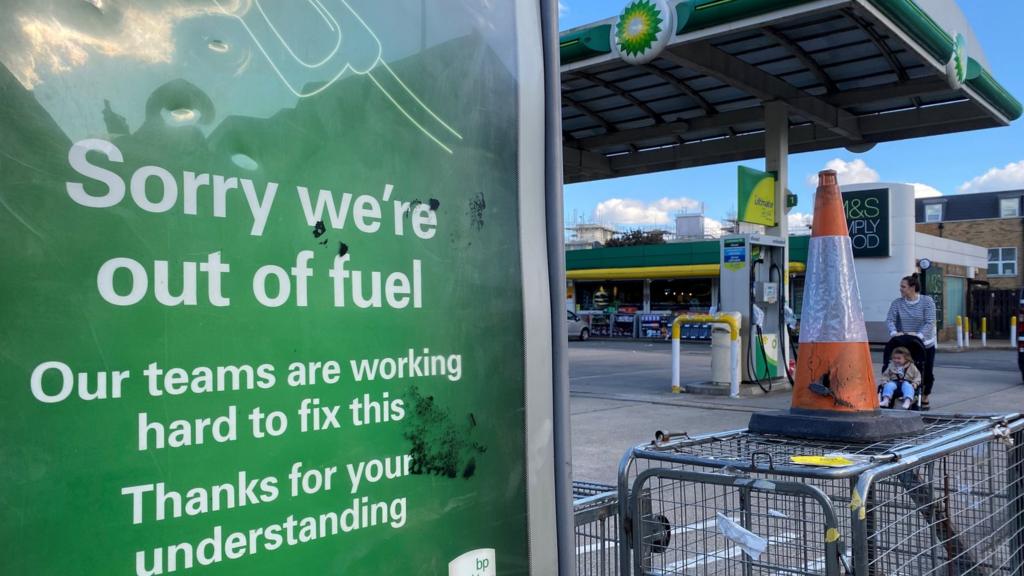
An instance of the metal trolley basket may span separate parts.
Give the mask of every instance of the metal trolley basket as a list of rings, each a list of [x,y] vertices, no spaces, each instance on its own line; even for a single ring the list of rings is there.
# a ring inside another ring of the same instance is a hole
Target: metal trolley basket
[[[619,514],[618,494],[614,486],[576,481],[573,482],[575,531],[575,568],[577,576],[618,576]]]
[[[690,437],[685,435],[631,449],[621,461],[618,481],[619,503],[620,573],[626,575],[731,575],[984,576],[1024,576],[1024,420],[1018,415],[929,415],[925,416],[926,430],[916,436],[871,444],[847,444],[801,440],[736,431]],[[790,460],[795,456],[825,456],[839,454],[845,461],[842,467],[799,465]],[[747,533],[756,541],[752,548]]]

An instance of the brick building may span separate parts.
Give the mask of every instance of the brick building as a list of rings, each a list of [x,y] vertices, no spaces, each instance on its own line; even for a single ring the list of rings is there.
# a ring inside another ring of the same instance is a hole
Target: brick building
[[[1019,289],[1022,285],[1022,275],[1019,259],[1024,247],[1024,215],[1021,204],[1024,190],[968,194],[916,199],[916,228],[919,232],[988,248],[988,266],[985,274],[977,277],[988,281],[992,289]]]

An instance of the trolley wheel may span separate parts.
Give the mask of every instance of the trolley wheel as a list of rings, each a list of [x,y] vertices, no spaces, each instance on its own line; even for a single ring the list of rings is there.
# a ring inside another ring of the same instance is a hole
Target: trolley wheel
[[[583,328],[580,332],[579,336],[579,340],[582,341],[586,341],[589,339],[590,335],[590,330],[587,328]]]
[[[651,552],[658,554],[665,552],[670,544],[672,528],[671,524],[666,516],[658,514],[652,517],[654,528],[652,532],[651,545]]]

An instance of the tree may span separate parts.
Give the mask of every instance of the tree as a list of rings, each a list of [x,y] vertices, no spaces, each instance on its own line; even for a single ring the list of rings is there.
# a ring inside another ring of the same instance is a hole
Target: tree
[[[664,231],[660,230],[645,231],[641,229],[634,229],[619,235],[609,240],[606,244],[607,247],[616,247],[657,244],[665,244]]]

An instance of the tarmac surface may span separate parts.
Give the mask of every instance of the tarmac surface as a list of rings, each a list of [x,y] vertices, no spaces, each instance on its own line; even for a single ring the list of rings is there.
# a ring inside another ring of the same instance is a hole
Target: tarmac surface
[[[592,340],[587,342],[569,342],[573,480],[614,484],[620,459],[629,447],[651,441],[655,431],[699,433],[745,428],[752,412],[789,408],[791,394],[788,384],[777,386],[768,395],[748,395],[737,399],[721,396],[671,393],[671,348],[669,342],[617,341]],[[974,349],[962,352],[940,349],[936,357],[935,386],[931,400],[933,413],[1003,413],[1024,412],[1024,389],[1015,351],[1004,347],[1000,349]],[[683,344],[681,355],[681,383],[707,381],[711,376],[711,352],[709,344]],[[876,373],[880,368],[881,351],[875,351]]]

